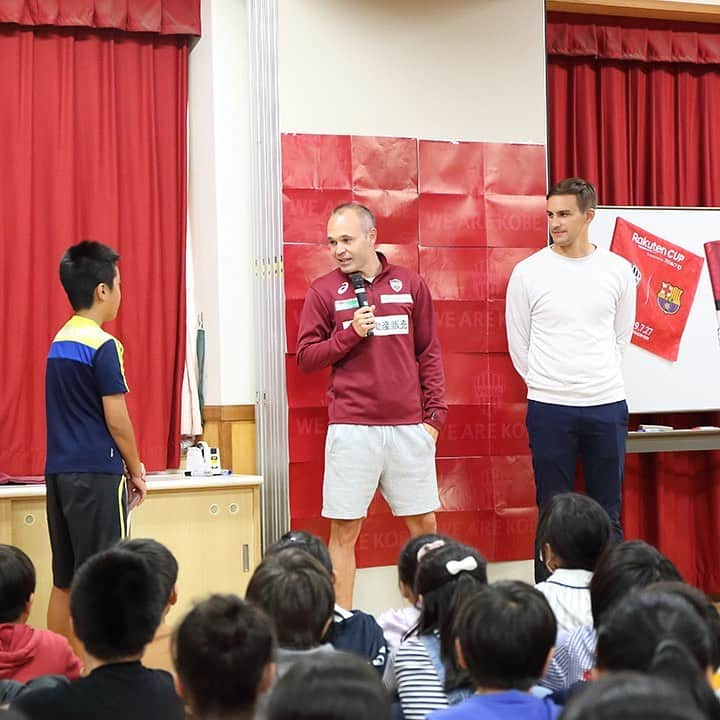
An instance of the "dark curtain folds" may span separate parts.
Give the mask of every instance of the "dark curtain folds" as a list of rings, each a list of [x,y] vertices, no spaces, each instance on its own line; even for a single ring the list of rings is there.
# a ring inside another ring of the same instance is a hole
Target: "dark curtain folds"
[[[548,55],[549,155],[551,182],[578,174],[597,183],[601,204],[651,206],[720,206],[720,135],[717,131],[720,114],[720,26],[633,19],[580,16],[550,13],[548,17]],[[675,561],[686,580],[714,593],[720,593],[720,558],[715,550],[720,544],[720,452],[674,453],[628,456],[624,494],[624,526],[628,537],[640,537],[654,544]],[[644,421],[683,427],[720,424],[719,413],[685,413],[631,417],[631,428]]]
[[[7,25],[0,27],[0,152],[4,164],[0,179],[0,413],[0,471],[14,476],[42,473],[45,453],[44,366],[50,339],[72,313],[58,279],[58,261],[66,248],[84,238],[97,239],[119,250],[123,297],[118,320],[105,327],[123,341],[130,393],[127,399],[147,469],[177,467],[179,452],[180,396],[185,343],[186,121],[188,44],[186,38],[79,29],[29,28]]]

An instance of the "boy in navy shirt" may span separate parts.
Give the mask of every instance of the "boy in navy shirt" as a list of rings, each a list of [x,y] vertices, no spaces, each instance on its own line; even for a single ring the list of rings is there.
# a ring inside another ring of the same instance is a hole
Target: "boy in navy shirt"
[[[48,355],[46,373],[47,452],[45,474],[47,493],[47,514],[52,554],[53,587],[48,608],[47,628],[70,637],[69,589],[75,572],[88,557],[113,545],[126,535],[128,505],[140,504],[145,495],[145,471],[138,454],[133,427],[125,404],[125,395],[128,391],[123,362],[123,347],[114,337],[103,330],[101,325],[116,318],[121,299],[118,253],[99,242],[83,241],[67,250],[60,263],[60,279],[75,313],[55,336]]]
[[[460,704],[430,713],[427,720],[496,720],[555,720],[561,709],[546,698],[541,699],[530,694],[529,690],[542,675],[549,661],[556,634],[556,621],[546,598],[535,588],[518,581],[497,582],[482,590],[464,604],[456,625],[457,630],[456,649],[458,662],[470,675],[476,688],[476,693]]]

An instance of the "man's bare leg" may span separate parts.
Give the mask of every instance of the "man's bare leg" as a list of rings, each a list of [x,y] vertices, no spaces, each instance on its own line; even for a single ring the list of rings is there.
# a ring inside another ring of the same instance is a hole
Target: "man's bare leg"
[[[404,519],[407,525],[409,532],[412,537],[423,534],[436,533],[437,531],[437,525],[435,512],[430,512],[426,514],[405,516]]]
[[[68,639],[75,653],[82,658],[84,658],[82,645],[78,640],[73,631],[71,620],[70,607],[70,589],[63,589],[53,586],[51,592],[48,605],[47,616],[47,628],[52,631],[64,636]]]
[[[363,518],[347,520],[331,519],[331,532],[328,546],[333,565],[335,576],[335,592],[337,604],[346,609],[351,609],[356,568],[355,547],[363,522]]]

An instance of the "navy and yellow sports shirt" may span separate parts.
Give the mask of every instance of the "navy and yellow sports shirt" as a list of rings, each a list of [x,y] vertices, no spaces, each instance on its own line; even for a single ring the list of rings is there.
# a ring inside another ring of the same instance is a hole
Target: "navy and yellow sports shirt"
[[[71,318],[56,335],[49,351],[46,370],[46,396],[47,442],[46,474],[77,472],[119,474],[123,472],[122,457],[108,429],[105,419],[102,400],[103,396],[129,392],[123,368],[123,347],[115,338],[93,321],[76,315]]]

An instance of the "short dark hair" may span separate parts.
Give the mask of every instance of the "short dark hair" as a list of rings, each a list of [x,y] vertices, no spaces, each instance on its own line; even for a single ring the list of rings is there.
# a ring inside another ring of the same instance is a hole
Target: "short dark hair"
[[[337,652],[303,659],[296,663],[281,677],[273,688],[267,714],[268,720],[391,720],[390,700],[377,672],[359,657],[343,652]]]
[[[533,587],[521,581],[501,581],[493,584],[475,593],[463,603],[455,625],[460,646],[470,676],[477,687],[528,690],[542,676],[550,651],[555,643],[557,626],[553,612],[545,596]]]
[[[487,585],[487,563],[484,557],[473,547],[450,541],[423,554],[418,565],[415,584],[415,593],[422,596],[422,606],[416,629],[420,635],[439,632],[441,658],[445,669],[445,690],[450,691],[465,687],[470,683],[467,674],[458,664],[454,649],[455,620],[462,603],[468,596]]]
[[[194,713],[201,715],[223,716],[250,711],[255,703],[266,666],[272,662],[275,642],[270,619],[258,608],[234,595],[216,594],[197,604],[184,618],[173,634],[173,656],[175,667]]]
[[[589,586],[594,627],[598,627],[607,611],[615,604],[627,595],[632,589],[641,588],[662,580],[683,581],[675,565],[654,547],[642,541],[632,540],[609,546],[599,559]]]
[[[414,586],[418,563],[418,553],[423,546],[436,541],[441,540],[445,542],[452,542],[449,537],[435,533],[428,533],[410,537],[401,550],[398,559],[398,580],[412,588]]]
[[[541,510],[538,522],[537,535],[538,548],[542,549],[545,544],[549,544],[554,554],[558,555],[564,568],[594,571],[598,560],[611,541],[612,531],[610,519],[606,512],[598,502],[588,496],[575,493],[563,493],[553,497]]]
[[[307,649],[322,643],[326,626],[334,611],[335,597],[331,577],[326,569],[306,551],[298,548],[286,548],[272,555],[266,556],[254,571],[247,588],[246,599],[258,605],[268,614],[274,623],[278,644],[285,648]]]
[[[597,206],[597,195],[596,190],[593,184],[582,178],[578,177],[573,177],[562,180],[551,187],[547,194],[546,198],[548,199],[553,196],[566,195],[572,195],[576,197],[577,203],[581,213]]]
[[[268,556],[290,547],[295,547],[307,552],[320,562],[332,576],[333,570],[332,561],[326,544],[321,538],[306,531],[302,530],[294,530],[286,533],[266,550],[265,555]]]
[[[560,717],[564,720],[615,720],[619,718],[626,720],[703,720],[707,717],[693,704],[691,696],[681,688],[655,677],[639,672],[624,671],[615,672],[588,683],[583,683],[583,688],[571,696]]]
[[[92,656],[107,661],[140,654],[153,637],[159,625],[165,606],[162,600],[160,584],[145,559],[135,553],[114,547],[90,557],[78,570],[71,587],[70,606],[75,633]]]
[[[611,609],[598,628],[596,655],[596,668],[603,670],[635,670],[659,676],[686,689],[708,718],[720,718],[720,704],[709,686],[705,673],[711,662],[711,644],[706,623],[689,602],[678,594],[670,593],[633,592]]]
[[[343,213],[347,210],[352,210],[357,214],[361,222],[365,234],[369,233],[371,229],[376,227],[376,222],[375,217],[371,210],[366,205],[353,201],[341,204],[335,207],[331,213],[331,217],[339,213]]]
[[[147,538],[139,538],[137,539],[126,539],[118,543],[117,547],[136,553],[145,559],[160,582],[164,604],[168,604],[173,589],[177,583],[178,573],[178,562],[172,553],[167,547],[153,539]]]
[[[71,304],[74,310],[79,310],[91,308],[94,301],[94,292],[97,285],[103,283],[112,290],[116,273],[116,264],[121,257],[115,250],[104,244],[95,241],[85,240],[67,249],[61,260],[59,269],[61,282]]]
[[[711,664],[714,669],[720,667],[720,615],[715,605],[709,597],[701,590],[684,582],[672,581],[661,581],[648,586],[641,592],[653,593],[658,592],[676,594],[684,598],[707,624],[709,632],[709,638],[711,646]]]
[[[27,603],[34,592],[36,587],[36,575],[34,566],[28,555],[19,548],[11,545],[0,544],[0,623],[12,623],[17,621],[22,615]]]

